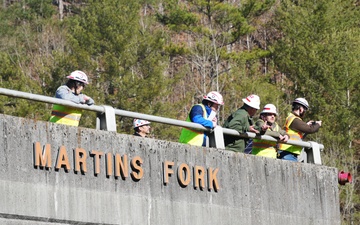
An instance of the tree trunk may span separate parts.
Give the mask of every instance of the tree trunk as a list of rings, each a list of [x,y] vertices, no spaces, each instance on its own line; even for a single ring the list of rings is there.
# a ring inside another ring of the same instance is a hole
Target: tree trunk
[[[58,0],[59,6],[59,18],[61,22],[63,19],[63,11],[64,9],[63,0]]]

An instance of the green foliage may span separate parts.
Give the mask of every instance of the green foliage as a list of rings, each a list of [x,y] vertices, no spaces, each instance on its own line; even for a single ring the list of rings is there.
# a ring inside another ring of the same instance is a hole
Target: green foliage
[[[313,14],[306,14],[310,10],[303,5],[295,8],[284,6],[286,12],[281,12],[279,15],[279,25],[286,35],[278,44],[273,52],[277,52],[275,59],[281,71],[285,73],[289,80],[293,82],[294,95],[307,97],[310,101],[312,114],[325,114],[329,112],[329,121],[342,118],[345,112],[345,118],[351,117],[354,113],[353,108],[352,93],[355,93],[355,87],[358,86],[358,78],[359,65],[357,62],[359,55],[358,39],[354,38],[359,32],[354,20],[353,27],[341,26],[333,26],[344,21],[349,24],[348,19],[355,20],[350,17],[342,18],[337,18],[339,13],[336,9],[340,9],[344,3],[330,4],[326,1],[320,1],[315,4],[305,5],[312,8]],[[341,123],[337,123],[336,126],[332,126],[332,130],[341,130],[346,133],[348,128]],[[344,30],[334,30],[333,27],[341,28]],[[299,18],[303,18],[302,23],[298,23]],[[331,16],[332,20],[329,20],[329,13]],[[281,23],[280,21],[286,21],[286,23]],[[346,15],[345,11],[342,15]]]
[[[245,1],[241,11],[242,11],[242,14],[247,18],[254,18],[254,17],[262,15],[262,14],[267,12],[273,5],[276,2],[273,0],[258,1],[256,0],[248,0],[250,1]]]
[[[181,55],[185,55],[190,52],[189,51],[189,50],[183,46],[179,45],[176,45],[172,43],[168,43],[170,44],[167,46],[165,46],[164,51],[166,51],[170,57],[173,57]]]
[[[31,0],[27,1],[27,4],[35,14],[42,17],[43,18],[48,19],[52,17],[55,13],[56,12],[52,6],[52,0]]]
[[[296,5],[291,1],[283,1],[282,6],[277,15],[277,26],[283,33],[283,37],[276,45],[273,51],[277,65],[290,81],[288,90],[291,97],[304,96],[308,99],[311,105],[311,110],[308,117],[323,121],[322,131],[312,137],[326,146],[324,158],[327,166],[347,167],[353,173],[357,174],[357,169],[354,165],[358,164],[358,160],[354,160],[354,150],[351,146],[352,140],[359,140],[359,126],[355,123],[358,113],[358,97],[359,75],[360,65],[358,61],[360,52],[359,37],[360,32],[357,19],[360,15],[359,7],[354,7],[351,1],[304,1]],[[356,190],[351,198],[346,199],[342,198],[343,206],[347,205],[359,196],[359,188],[357,184],[351,187]],[[348,218],[357,205],[350,208],[342,207],[344,218]]]
[[[179,3],[181,4],[179,4],[175,2],[169,2],[169,4],[167,4],[167,7],[166,11],[168,14],[161,13],[157,13],[156,16],[158,21],[165,25],[169,26],[169,28],[174,30],[177,31],[183,30],[195,25],[198,21],[198,20],[197,16],[193,14],[186,9],[186,5]]]
[[[229,51],[232,45],[236,43],[246,36],[251,34],[255,29],[249,23],[255,19],[253,15],[260,16],[274,1],[267,1],[263,3],[248,2],[241,7],[230,2],[216,1],[192,0],[180,5],[175,1],[168,1],[163,4],[164,10],[158,13],[158,20],[164,25],[174,32],[173,38],[181,35],[181,43],[176,45],[170,44],[166,50],[174,59],[175,62],[177,58],[185,58],[187,63],[182,65],[185,72],[186,85],[192,86],[190,87],[192,99],[186,103],[188,110],[193,103],[197,103],[196,98],[211,90],[225,91],[228,84],[227,79],[232,81],[240,79],[237,75],[237,71],[245,64],[251,61],[268,56],[270,52],[259,49],[252,49],[248,51]],[[230,98],[227,103],[230,105],[236,105],[236,99]],[[258,74],[258,71],[254,70],[250,73]],[[227,114],[230,109],[228,109],[221,114]],[[191,21],[184,18],[191,18]],[[186,115],[188,111],[183,112]]]
[[[42,57],[38,57],[38,53],[39,49],[44,49],[48,46],[39,46],[46,22],[45,18],[49,20],[55,11],[52,7],[51,1],[17,1],[6,8],[0,8],[0,50],[1,48],[0,58],[2,65],[0,70],[1,78],[1,86],[6,88],[28,92],[42,94],[43,92],[41,84],[35,71],[39,69],[38,65],[43,64]],[[25,117],[47,120],[49,115],[47,105],[40,103],[29,104],[28,101],[14,98],[8,98],[2,97],[4,101],[1,101],[1,111],[8,114]],[[49,57],[45,56],[44,59]]]
[[[166,87],[173,81],[165,79],[163,75],[163,70],[165,66],[162,53],[164,47],[163,34],[151,28],[153,23],[151,18],[141,18],[138,12],[142,7],[139,1],[112,1],[108,2],[102,1],[90,1],[88,6],[82,10],[81,14],[68,21],[71,28],[71,35],[69,38],[73,51],[74,62],[81,68],[86,68],[91,71],[95,71],[92,82],[89,88],[96,87],[91,93],[95,96],[101,96],[102,101],[97,104],[109,104],[116,108],[152,114],[159,111],[161,104],[155,103],[157,97],[166,94]],[[131,123],[118,128],[122,131],[131,132]],[[143,19],[144,25],[138,22]],[[122,122],[123,118],[120,118],[120,124],[124,124]]]
[[[2,66],[0,69],[1,78],[0,82],[0,86],[3,88],[22,91],[31,93],[40,91],[40,87],[33,81],[27,79],[16,66],[13,65],[9,56],[4,53],[0,53],[0,61],[2,62]],[[46,116],[43,111],[44,106],[45,104],[41,103],[37,103],[29,104],[28,100],[24,100],[17,98],[10,97],[0,96],[0,112],[6,114],[22,117],[47,120]]]

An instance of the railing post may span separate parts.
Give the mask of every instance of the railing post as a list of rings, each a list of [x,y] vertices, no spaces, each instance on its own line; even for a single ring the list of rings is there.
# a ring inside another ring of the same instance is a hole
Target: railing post
[[[205,146],[208,147],[212,147],[210,143],[211,140],[210,135],[207,135],[205,138]]]
[[[113,107],[105,105],[101,106],[104,107],[105,113],[98,113],[97,116],[96,125],[96,129],[101,130],[112,131],[116,132],[116,125],[115,112]]]
[[[224,140],[223,132],[223,128],[219,125],[214,128],[212,133],[209,134],[209,137],[210,147],[214,147],[220,149],[225,149]]]
[[[307,148],[303,148],[299,156],[298,157],[298,162],[308,163],[308,155],[306,149]]]
[[[305,148],[305,149],[307,153],[307,161],[308,163],[312,163],[320,165],[322,164],[321,159],[320,152],[320,148],[318,143],[317,142],[309,141],[311,148]]]

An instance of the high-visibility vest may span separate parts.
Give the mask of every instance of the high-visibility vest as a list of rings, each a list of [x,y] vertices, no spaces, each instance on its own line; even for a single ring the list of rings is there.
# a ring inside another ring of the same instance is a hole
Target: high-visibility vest
[[[287,118],[286,117],[285,126],[285,130],[289,136],[290,137],[289,140],[301,141],[303,137],[303,134],[300,132],[290,129],[290,126],[294,119],[298,118],[298,119],[302,120],[301,118],[291,113],[290,112]],[[282,143],[281,145],[280,143],[279,149],[283,151],[287,151],[296,154],[300,154],[302,149],[302,147],[300,146],[296,146]]]
[[[78,126],[81,116],[82,110],[70,107],[54,104],[53,107],[50,119],[50,122],[68,125],[74,126]]]
[[[186,143],[192,145],[198,146],[202,146],[202,145],[204,141],[204,132],[202,131],[198,131],[187,128],[182,128],[181,134],[179,140],[180,143]],[[200,105],[202,107],[203,111],[203,116],[205,119],[207,114],[206,111],[205,106],[202,104],[197,104]],[[187,122],[191,122],[190,116],[189,114],[186,120]]]
[[[277,155],[276,148],[277,143],[272,141],[257,139],[253,139],[252,155],[253,154],[259,156],[269,157],[272,158],[276,158]],[[276,122],[275,124],[275,128],[272,130],[279,132],[280,130],[280,128]],[[271,129],[269,128],[268,128],[269,130]]]

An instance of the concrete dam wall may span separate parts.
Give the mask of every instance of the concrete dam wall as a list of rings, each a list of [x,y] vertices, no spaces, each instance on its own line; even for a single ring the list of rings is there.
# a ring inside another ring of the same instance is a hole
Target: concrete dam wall
[[[173,142],[144,138],[104,131],[73,127],[9,116],[0,114],[0,224],[11,225],[82,224],[135,224],[204,224],[287,225],[340,224],[339,195],[338,190],[337,169],[311,164],[296,163],[259,157],[211,148],[196,147]]]

